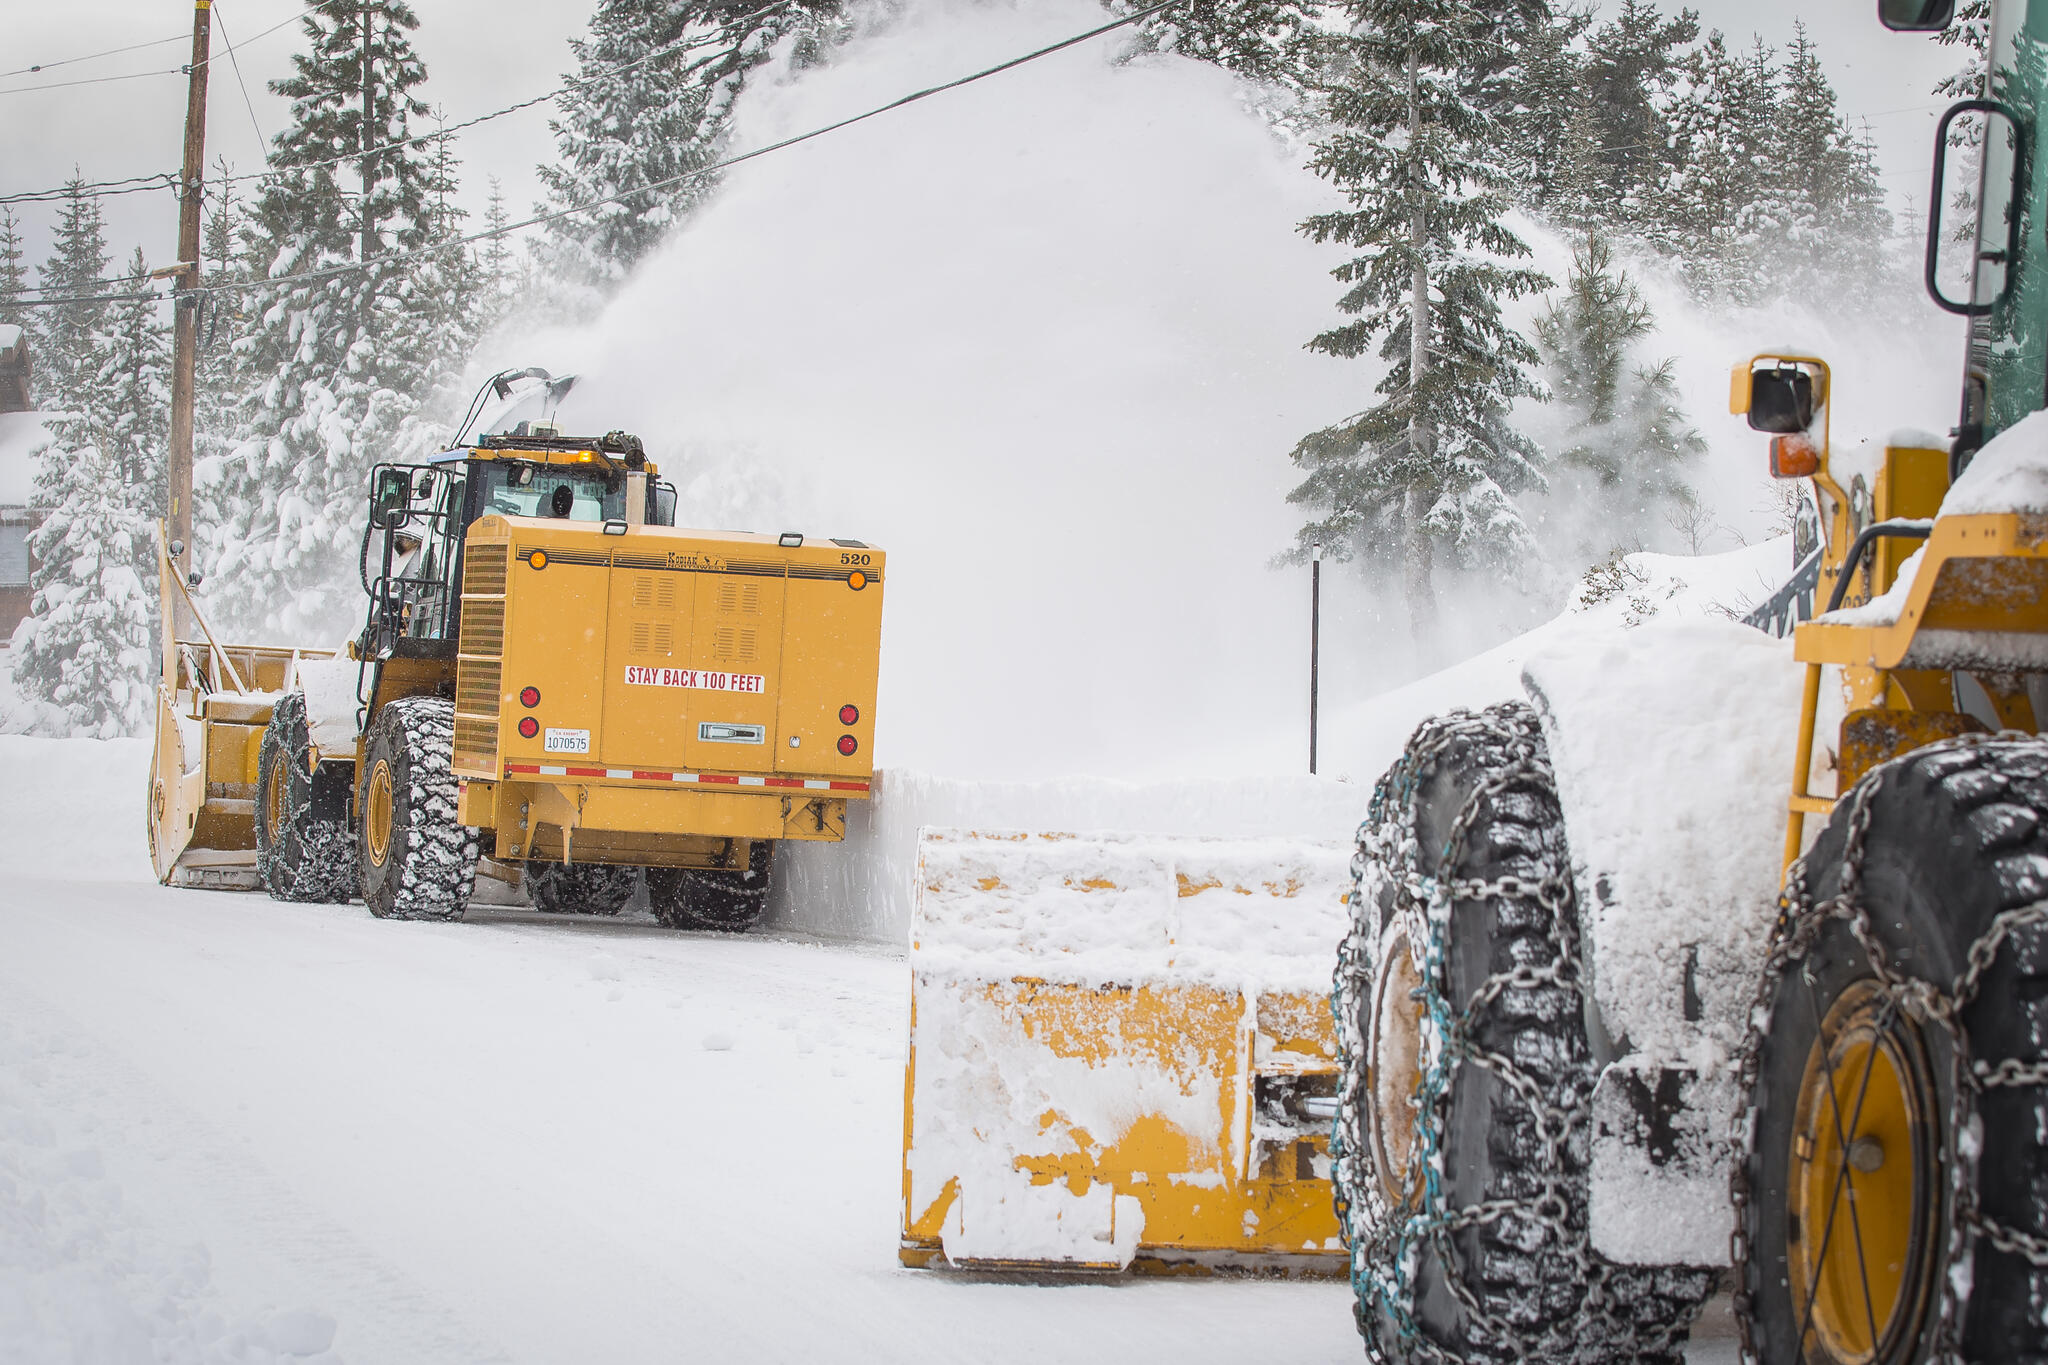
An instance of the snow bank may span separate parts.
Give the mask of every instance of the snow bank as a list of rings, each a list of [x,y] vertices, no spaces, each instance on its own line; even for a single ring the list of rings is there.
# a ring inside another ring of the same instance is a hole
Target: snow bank
[[[846,841],[838,844],[783,843],[778,851],[767,925],[830,937],[902,945],[909,931],[919,829],[929,826],[1067,832],[1095,831],[1234,838],[1281,837],[1300,841],[1349,843],[1370,793],[1355,785],[1319,777],[1221,778],[1142,783],[1084,777],[1036,782],[977,782],[900,769],[877,772],[872,801],[849,803]]]
[[[1975,454],[1966,470],[1951,487],[1940,508],[1944,514],[2019,513],[2048,513],[2048,410],[2032,414],[1992,439]]]
[[[0,734],[0,865],[19,875],[56,875],[89,881],[154,880],[148,854],[144,806],[151,749],[150,740],[47,739]]]
[[[1637,552],[1587,574],[1560,615],[1527,633],[1461,663],[1370,700],[1334,711],[1326,723],[1324,765],[1361,783],[1365,789],[1398,757],[1416,726],[1426,718],[1459,707],[1474,709],[1523,696],[1521,681],[1524,664],[1539,651],[1572,648],[1576,641],[1602,639],[1651,621],[1723,621],[1739,617],[1775,592],[1791,575],[1793,560],[1790,537],[1780,537],[1721,554],[1693,557]]]
[[[108,1178],[100,1152],[64,1130],[62,1113],[46,1107],[41,1093],[52,1069],[64,1067],[70,1044],[58,1035],[31,1033],[0,1021],[0,1359],[12,1365],[276,1365],[291,1360],[341,1365],[332,1348],[337,1324],[325,1314],[302,1308],[229,1320],[217,1305],[206,1247],[165,1241],[125,1202],[121,1188]]]

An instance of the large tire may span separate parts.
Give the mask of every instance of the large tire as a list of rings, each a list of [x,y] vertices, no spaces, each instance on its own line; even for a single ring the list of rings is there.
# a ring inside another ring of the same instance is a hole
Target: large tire
[[[565,864],[541,862],[526,864],[525,880],[533,905],[545,913],[614,916],[622,911],[633,895],[636,869],[598,864]]]
[[[1589,1247],[1587,1228],[1589,1121],[1597,1070],[1587,1036],[1577,910],[1553,774],[1536,716],[1525,704],[1507,704],[1426,721],[1376,789],[1354,861],[1353,926],[1341,950],[1334,1000],[1343,1078],[1333,1168],[1337,1210],[1350,1249],[1359,1329],[1376,1361],[1675,1364],[1711,1277],[1705,1270],[1611,1267]]]
[[[649,868],[647,874],[650,907],[658,921],[669,928],[734,932],[745,932],[758,922],[766,908],[773,848],[771,841],[757,840],[752,842],[746,870],[673,869]]]
[[[365,767],[357,797],[358,857],[362,898],[373,914],[384,918],[450,920],[462,917],[472,892],[480,849],[479,832],[457,822],[457,783],[451,771],[453,706],[449,701],[431,697],[407,697],[386,704],[372,722],[365,747]]]
[[[2048,743],[2010,738],[1960,740],[1923,749],[1871,772],[1840,804],[1812,850],[1791,872],[1746,1060],[1751,1099],[1747,1147],[1735,1177],[1737,1314],[1751,1359],[1762,1362],[2048,1362],[2048,1154],[2048,902]]]
[[[354,763],[329,763],[309,773],[310,738],[303,693],[289,693],[279,699],[260,742],[256,799],[256,841],[258,868],[272,897],[280,901],[347,903],[357,892],[356,841],[348,814]]]

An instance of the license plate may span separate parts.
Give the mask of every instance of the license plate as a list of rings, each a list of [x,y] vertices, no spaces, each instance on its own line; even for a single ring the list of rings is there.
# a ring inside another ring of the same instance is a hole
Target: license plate
[[[548,752],[586,754],[590,752],[590,732],[586,729],[550,728],[545,731],[544,749]]]

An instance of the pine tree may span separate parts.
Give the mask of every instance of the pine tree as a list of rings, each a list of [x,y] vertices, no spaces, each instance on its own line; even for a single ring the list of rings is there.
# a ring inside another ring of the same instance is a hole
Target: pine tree
[[[156,621],[153,524],[165,500],[165,460],[168,444],[169,344],[154,300],[139,297],[118,303],[109,320],[101,365],[83,391],[86,405],[56,418],[37,478],[37,501],[47,514],[30,538],[34,561],[31,613],[14,638],[15,678],[26,694],[56,707],[74,732],[104,736],[139,732],[148,721],[153,700],[152,633]],[[128,279],[140,285],[149,272],[139,249],[129,265]]]
[[[1134,44],[1135,51],[1168,52],[1221,66],[1251,80],[1299,91],[1307,84],[1313,64],[1312,41],[1319,7],[1304,0],[1190,0],[1138,24]],[[1148,6],[1127,1],[1110,6],[1114,12],[1128,12]]]
[[[1699,38],[1698,15],[1686,8],[1666,17],[1648,0],[1623,0],[1613,18],[1590,33],[1585,64],[1584,105],[1590,115],[1602,202],[1609,206],[1609,221],[1622,225],[1642,217],[1654,192],[1664,177],[1670,132],[1663,106],[1683,62],[1683,50]]]
[[[1544,6],[1523,15],[1506,31],[1512,42],[1503,46],[1510,60],[1491,82],[1506,95],[1497,109],[1506,130],[1505,156],[1519,182],[1521,200],[1548,217],[1567,223],[1582,223],[1600,207],[1597,177],[1598,130],[1585,94],[1585,59],[1575,45],[1590,23],[1590,16],[1576,10],[1554,15]]]
[[[1492,158],[1501,143],[1501,123],[1484,102],[1468,98],[1471,73],[1500,70],[1500,52],[1459,0],[1353,0],[1354,29],[1340,40],[1351,75],[1327,96],[1333,131],[1317,148],[1311,165],[1340,189],[1350,207],[1310,218],[1301,228],[1308,236],[1361,249],[1332,274],[1349,287],[1337,306],[1356,320],[1311,339],[1310,349],[1348,359],[1377,349],[1394,366],[1378,387],[1383,401],[1355,417],[1302,439],[1292,457],[1308,474],[1289,499],[1324,514],[1298,534],[1299,552],[1319,542],[1338,556],[1399,569],[1418,636],[1433,628],[1435,571],[1440,554],[1452,565],[1513,578],[1536,557],[1535,541],[1512,496],[1542,483],[1537,448],[1510,424],[1510,404],[1536,390],[1523,368],[1536,353],[1502,318],[1500,302],[1536,291],[1548,282],[1536,271],[1509,264],[1529,249],[1506,225],[1508,177]]]
[[[1870,147],[1847,127],[1837,109],[1836,96],[1802,23],[1794,22],[1794,39],[1780,79],[1782,92],[1777,108],[1778,131],[1770,176],[1785,205],[1786,216],[1778,258],[1777,285],[1800,297],[1869,303],[1889,293],[1884,252],[1891,225]]]
[[[553,208],[626,197],[549,224],[549,256],[557,274],[586,287],[606,286],[620,279],[715,186],[710,175],[673,181],[716,160],[735,102],[749,73],[787,36],[815,42],[838,14],[838,0],[798,0],[794,3],[736,8],[715,0],[600,0],[586,37],[570,41],[579,72],[560,99],[561,116],[549,123],[559,146],[558,160],[538,168]]]
[[[1954,74],[1937,83],[1933,92],[1952,99],[1976,98],[1983,93],[1985,86],[1986,56],[1989,44],[1991,12],[1990,0],[1965,0],[1958,5],[1949,27],[1934,36],[1942,45],[1962,47],[1964,63]]]
[[[1705,453],[1705,441],[1687,421],[1678,397],[1671,360],[1651,365],[1640,357],[1641,344],[1656,333],[1653,313],[1635,283],[1615,263],[1610,242],[1592,232],[1576,248],[1563,299],[1552,302],[1536,320],[1536,337],[1555,404],[1549,416],[1564,431],[1554,484],[1559,517],[1574,543],[1568,547],[1580,563],[1592,562],[1621,546],[1648,543],[1690,496],[1684,469]]]
[[[103,302],[48,307],[41,329],[42,348],[36,362],[39,373],[38,389],[43,405],[55,411],[76,411],[84,406],[100,364],[100,335],[106,323],[107,307]],[[98,200],[88,195],[82,177],[77,174],[68,182],[51,255],[38,272],[41,293],[63,297],[90,297],[107,293],[103,280],[110,262]]]
[[[480,332],[487,332],[501,322],[511,309],[518,286],[518,272],[511,243],[505,232],[510,219],[499,178],[490,176],[484,228],[489,234],[480,245],[476,260],[480,278]]]
[[[240,631],[269,635],[338,634],[361,619],[355,561],[371,464],[410,448],[420,403],[462,358],[446,347],[454,286],[440,259],[415,256],[435,245],[446,219],[434,211],[449,167],[436,168],[434,148],[410,140],[427,107],[413,93],[427,75],[408,38],[419,22],[404,0],[322,0],[300,20],[309,49],[294,56],[294,73],[271,88],[293,100],[293,122],[276,140],[249,234],[256,277],[273,282],[249,291],[250,332],[237,343],[237,363],[247,377],[236,446],[229,455],[194,466],[197,495],[208,514],[204,535],[217,610]],[[325,164],[339,149],[365,152],[351,163]]]
[[[201,457],[222,457],[233,447],[238,420],[238,404],[244,385],[235,345],[248,321],[241,292],[223,292],[203,295],[197,331],[194,430],[195,452]],[[202,240],[202,285],[217,286],[242,282],[250,278],[242,248],[245,213],[236,193],[232,167],[222,158],[216,161],[215,189],[207,211]]]
[[[1786,231],[1791,214],[1770,167],[1778,122],[1776,74],[1760,42],[1744,57],[1731,53],[1718,30],[1682,62],[1681,79],[1670,109],[1671,167],[1652,207],[1651,239],[1676,258],[1697,296],[1749,304],[1776,293],[1769,256]]]
[[[29,316],[36,310],[20,306],[16,303],[29,289],[24,247],[19,232],[19,226],[10,206],[0,205],[0,325],[19,325],[30,337],[32,353],[39,348]]]

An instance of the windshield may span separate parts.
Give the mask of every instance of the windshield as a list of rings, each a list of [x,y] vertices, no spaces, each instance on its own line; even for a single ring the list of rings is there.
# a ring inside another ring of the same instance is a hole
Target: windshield
[[[479,515],[496,514],[530,517],[557,517],[574,521],[598,522],[625,519],[625,477],[598,466],[569,466],[547,465],[511,460],[476,461],[476,476],[480,492]]]

